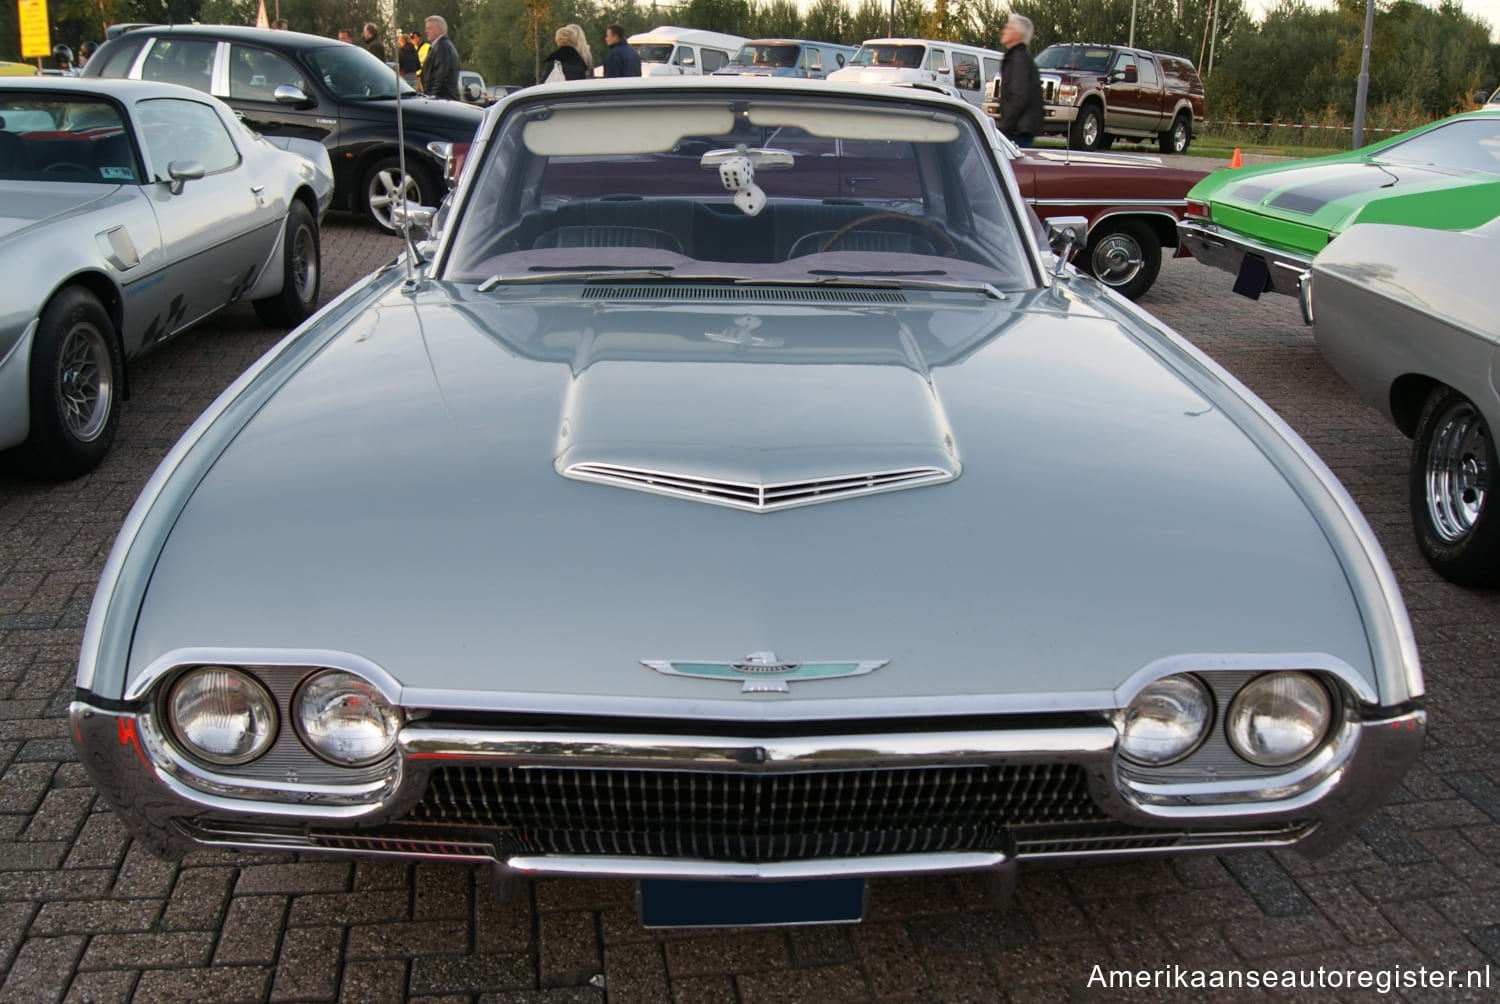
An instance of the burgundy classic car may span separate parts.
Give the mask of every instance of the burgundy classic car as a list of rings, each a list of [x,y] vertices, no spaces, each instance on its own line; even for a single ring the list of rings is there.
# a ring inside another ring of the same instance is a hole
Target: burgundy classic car
[[[1020,150],[1001,137],[1001,149],[1008,154],[1021,194],[1043,220],[1063,216],[1084,216],[1089,222],[1087,245],[1076,256],[1075,264],[1125,296],[1136,300],[1150,288],[1159,272],[1163,247],[1173,247],[1177,257],[1188,253],[1177,241],[1176,222],[1184,216],[1186,192],[1208,172],[1165,167],[1154,157],[1035,148]]]

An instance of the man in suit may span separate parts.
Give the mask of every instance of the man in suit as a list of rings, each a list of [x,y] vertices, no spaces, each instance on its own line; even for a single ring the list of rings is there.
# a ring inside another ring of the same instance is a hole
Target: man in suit
[[[422,65],[421,79],[424,92],[431,97],[452,100],[461,100],[459,85],[459,60],[455,47],[447,35],[446,19],[439,15],[431,15],[425,19],[425,30],[429,48]]]

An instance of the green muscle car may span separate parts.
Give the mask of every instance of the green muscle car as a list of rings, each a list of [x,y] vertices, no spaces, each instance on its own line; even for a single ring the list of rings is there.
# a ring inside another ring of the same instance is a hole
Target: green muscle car
[[[1296,295],[1298,279],[1322,248],[1354,223],[1385,223],[1458,231],[1476,227],[1500,215],[1500,110],[1483,110],[1457,115],[1355,151],[1311,160],[1217,171],[1188,192],[1187,218],[1178,223],[1180,240],[1196,258],[1236,275],[1234,290],[1254,299],[1267,290]]]

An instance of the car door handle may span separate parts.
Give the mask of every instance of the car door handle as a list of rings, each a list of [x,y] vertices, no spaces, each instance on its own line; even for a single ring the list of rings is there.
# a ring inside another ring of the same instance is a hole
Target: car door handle
[[[258,195],[263,194],[265,190],[265,185],[256,185],[252,186],[250,190],[254,193]]]

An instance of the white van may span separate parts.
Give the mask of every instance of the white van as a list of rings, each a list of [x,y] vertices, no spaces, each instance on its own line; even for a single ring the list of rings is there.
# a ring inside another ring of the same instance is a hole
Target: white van
[[[830,74],[827,79],[836,82],[865,83],[902,83],[925,82],[942,84],[974,105],[981,105],[984,98],[984,84],[998,75],[1003,54],[998,51],[950,42],[920,39],[884,38],[865,41],[843,69]]]
[[[640,57],[643,76],[664,75],[703,75],[710,74],[727,64],[748,40],[743,37],[683,27],[661,26],[632,36],[626,39]]]

